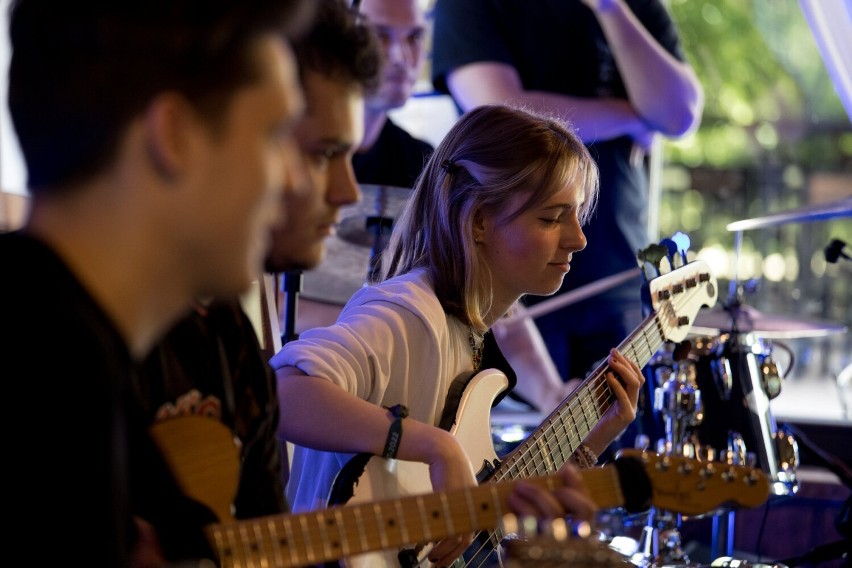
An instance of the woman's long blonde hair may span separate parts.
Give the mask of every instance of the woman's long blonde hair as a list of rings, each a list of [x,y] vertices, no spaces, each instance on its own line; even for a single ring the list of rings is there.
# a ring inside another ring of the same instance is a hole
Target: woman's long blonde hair
[[[382,254],[382,269],[378,277],[379,281],[423,267],[431,278],[437,296],[446,311],[481,331],[487,329],[482,317],[491,305],[491,271],[477,254],[473,231],[475,216],[505,214],[519,194],[528,194],[528,199],[511,215],[510,219],[542,203],[568,185],[586,194],[579,213],[581,222],[587,221],[596,203],[598,188],[598,172],[596,164],[579,138],[563,121],[554,117],[504,105],[487,105],[473,109],[460,117],[433,153],[416,183],[411,196],[395,225],[388,246]]]

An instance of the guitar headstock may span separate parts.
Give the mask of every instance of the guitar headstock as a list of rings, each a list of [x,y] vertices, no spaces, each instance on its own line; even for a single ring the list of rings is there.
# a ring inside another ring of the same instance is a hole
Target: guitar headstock
[[[695,260],[647,282],[650,302],[659,322],[661,335],[668,341],[679,342],[686,338],[701,307],[712,307],[716,302],[718,295],[718,288],[715,276],[706,261]]]
[[[756,507],[766,502],[770,494],[770,483],[765,473],[758,469],[719,462],[701,461],[680,456],[660,455],[645,450],[620,450],[617,457],[635,458],[643,463],[652,487],[652,506],[687,516],[707,515],[717,509],[730,507],[751,508]]]

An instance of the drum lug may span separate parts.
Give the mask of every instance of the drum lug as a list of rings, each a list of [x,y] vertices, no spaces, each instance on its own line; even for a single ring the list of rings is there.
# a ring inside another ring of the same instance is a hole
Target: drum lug
[[[766,356],[761,364],[761,380],[764,391],[770,400],[775,398],[780,394],[782,387],[782,379],[777,366],[772,357]]]

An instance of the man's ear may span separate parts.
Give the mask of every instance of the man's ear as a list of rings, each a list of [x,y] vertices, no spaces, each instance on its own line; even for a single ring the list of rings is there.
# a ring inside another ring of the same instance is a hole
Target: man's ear
[[[161,175],[168,179],[174,179],[186,168],[191,154],[193,137],[199,127],[198,117],[194,109],[184,97],[176,93],[163,93],[151,101],[146,110],[144,123],[145,129],[146,153],[154,169]]]

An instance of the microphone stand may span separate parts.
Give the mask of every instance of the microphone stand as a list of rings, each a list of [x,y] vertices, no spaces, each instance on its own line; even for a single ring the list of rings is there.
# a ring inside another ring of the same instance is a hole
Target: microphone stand
[[[292,270],[283,272],[283,277],[281,285],[281,291],[285,293],[285,307],[284,328],[282,332],[281,339],[282,345],[298,338],[298,335],[295,330],[297,315],[298,297],[303,288],[303,275],[301,270]]]

